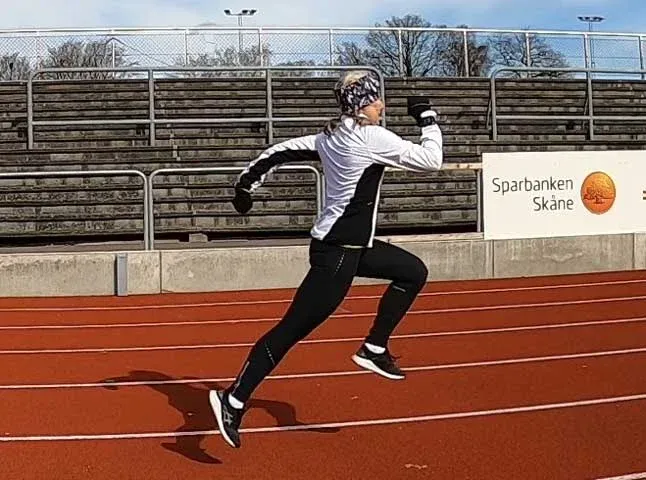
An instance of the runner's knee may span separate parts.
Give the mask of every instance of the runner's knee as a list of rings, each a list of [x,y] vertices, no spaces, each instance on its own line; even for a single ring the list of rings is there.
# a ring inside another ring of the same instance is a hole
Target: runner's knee
[[[416,257],[406,267],[404,277],[396,281],[395,283],[407,290],[418,292],[423,288],[427,281],[429,274],[428,269],[422,260]]]
[[[429,274],[428,269],[424,263],[421,259],[417,259],[416,265],[414,269],[412,269],[414,283],[420,290],[426,284]]]

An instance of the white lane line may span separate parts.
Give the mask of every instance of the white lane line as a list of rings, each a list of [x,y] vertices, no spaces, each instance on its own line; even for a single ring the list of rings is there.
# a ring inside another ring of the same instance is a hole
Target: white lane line
[[[646,347],[642,348],[603,351],[532,357],[461,363],[405,367],[401,369],[407,372],[421,372],[483,367],[524,364],[590,358],[599,358],[613,356],[640,354],[646,353]],[[220,378],[198,378],[163,380],[137,381],[107,381],[91,383],[28,384],[0,385],[0,391],[5,390],[67,389],[80,388],[135,387],[145,386],[190,384],[221,383],[234,381],[236,377],[224,377]],[[361,375],[372,375],[370,371],[360,370],[347,371],[321,372],[274,375],[269,375],[266,380],[286,380],[320,378],[352,376]]]
[[[363,427],[447,420],[503,415],[518,413],[534,412],[622,403],[646,400],[646,393],[628,396],[611,397],[556,403],[532,405],[483,410],[393,418],[387,418],[351,421],[264,427],[246,428],[240,429],[240,433],[266,433],[309,430],[314,429]],[[163,432],[101,434],[53,435],[13,436],[0,436],[0,442],[74,441],[113,440],[136,439],[218,435],[219,430],[202,430],[200,431]]]
[[[66,312],[89,311],[113,311],[175,309],[180,308],[200,308],[222,306],[236,306],[291,303],[292,297],[283,299],[218,302],[183,303],[135,305],[93,306],[47,307],[26,307],[0,308],[0,312],[4,313],[19,312]],[[487,288],[482,289],[423,292],[418,296],[423,297],[462,295],[471,295],[485,293],[497,293],[579,288],[619,285],[626,285],[646,283],[646,279],[634,279],[632,280],[621,280],[566,284],[534,285],[535,286]],[[372,300],[381,298],[381,295],[358,295],[346,297],[346,300]]]
[[[639,472],[641,473],[636,473],[624,475],[616,476],[612,477],[598,478],[595,480],[642,480],[646,479],[646,472]]]
[[[280,320],[280,317],[268,317],[264,318],[247,318],[223,320],[195,321],[161,322],[128,323],[75,325],[71,324],[55,325],[26,325],[0,326],[0,331],[7,330],[43,330],[74,329],[95,329],[118,328],[177,326],[230,324],[275,322]],[[547,302],[493,305],[424,310],[412,310],[406,315],[421,315],[486,311],[533,308],[543,308],[559,306],[597,304],[642,300],[646,299],[646,295],[642,296],[612,297],[595,299]],[[373,317],[375,312],[346,314],[337,314],[331,315],[330,319],[345,319],[352,318]]]
[[[180,350],[196,350],[252,347],[255,342],[242,342],[237,343],[150,346],[128,347],[107,347],[56,349],[18,349],[0,350],[0,355],[26,355],[49,354],[113,353],[118,352],[138,352]],[[550,330],[555,329],[624,324],[633,323],[641,323],[646,321],[646,317],[634,317],[636,318],[554,324],[533,325],[529,326],[482,329],[458,331],[436,332],[405,334],[390,336],[394,340],[427,338],[451,336],[460,336],[518,332],[523,331]],[[342,337],[340,338],[312,339],[299,341],[299,345],[342,343],[364,341],[365,337]]]

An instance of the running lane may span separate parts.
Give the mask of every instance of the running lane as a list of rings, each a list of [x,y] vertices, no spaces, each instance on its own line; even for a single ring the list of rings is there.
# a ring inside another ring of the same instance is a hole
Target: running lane
[[[73,312],[75,299],[0,300],[2,326],[95,325],[124,323],[262,320],[227,324],[149,326],[60,330],[7,330],[0,346],[0,393],[4,398],[0,436],[82,433],[170,432],[168,438],[23,442],[3,442],[3,472],[7,478],[236,478],[384,478],[591,479],[644,470],[646,379],[642,366],[646,358],[645,285],[643,271],[580,276],[431,284],[391,343],[402,364],[416,369],[405,382],[391,382],[356,370],[349,358],[362,338],[383,287],[362,287],[352,290],[356,297],[345,302],[334,319],[291,352],[275,375],[344,371],[351,374],[304,378],[270,379],[261,386],[244,423],[243,450],[231,450],[215,432],[206,401],[208,383],[164,384],[179,378],[202,377],[219,379],[218,385],[237,372],[257,334],[270,327],[290,300],[292,291],[79,300],[87,309]],[[162,384],[111,388],[101,387],[16,389],[27,383],[130,381]],[[425,416],[424,421],[366,425],[388,418]],[[297,431],[257,432],[253,428],[296,425]],[[591,281],[595,286],[546,287]],[[607,399],[627,395],[643,395],[626,402]],[[597,406],[579,403],[596,399],[613,402]],[[200,306],[176,307],[171,302],[206,303]],[[531,359],[549,356],[584,355],[578,358]],[[64,310],[14,311],[24,307]],[[61,348],[79,348],[77,353],[55,351]],[[190,435],[194,430],[206,430],[207,435]],[[505,409],[517,407],[528,410],[512,413]],[[323,423],[322,428],[306,428],[311,423]],[[110,306],[138,308],[104,310]],[[42,348],[55,349],[50,354],[37,351]],[[238,305],[213,305],[235,301]],[[481,365],[493,361],[510,363]]]
[[[642,354],[521,364],[500,365],[411,372],[405,382],[393,382],[374,375],[344,375],[316,378],[293,378],[264,382],[257,391],[244,427],[254,427],[293,424],[297,416],[299,422],[312,423],[340,422],[387,417],[400,417],[503,408],[535,404],[561,403],[600,397],[625,396],[646,393],[646,369],[640,368],[646,360],[646,352]],[[143,386],[38,390],[14,390],[2,392],[3,408],[13,413],[0,419],[0,431],[7,437],[173,431],[188,422],[193,430],[207,430],[215,428],[208,411],[207,388],[221,388],[224,382],[192,384],[153,384]],[[115,378],[120,381],[162,381],[171,379],[161,373],[141,371]],[[57,415],[41,415],[54,410]]]
[[[551,406],[545,411],[508,413],[503,410],[472,410],[478,407],[494,407],[490,394],[505,407],[520,406],[523,379],[538,372],[523,371],[507,379],[518,388],[498,388],[492,383],[483,391],[474,386],[473,378],[451,379],[438,395],[420,396],[420,389],[430,391],[433,380],[422,384],[414,380],[417,393],[384,386],[366,378],[354,384],[354,389],[361,389],[354,407],[350,408],[345,381],[326,381],[326,388],[315,390],[289,382],[287,391],[274,391],[273,396],[284,397],[298,388],[299,408],[273,398],[267,389],[259,395],[246,423],[299,424],[301,430],[289,432],[243,433],[243,449],[231,450],[218,435],[145,439],[11,443],[3,444],[4,457],[3,470],[9,478],[40,478],[44,475],[73,479],[141,478],[144,473],[147,478],[214,478],[310,478],[314,479],[379,477],[400,478],[583,479],[619,471],[640,471],[646,465],[642,453],[646,447],[644,411],[646,400],[591,406]],[[177,431],[186,432],[212,423],[204,406],[205,391],[169,403],[167,410],[181,409],[185,422]],[[352,420],[392,418],[398,413],[406,416],[431,414],[425,421],[383,425],[321,425],[311,428],[301,424],[312,418],[315,410],[328,421],[340,418]],[[526,392],[524,407],[540,406],[550,399],[566,399],[568,392],[554,393],[555,386],[571,389],[572,372],[555,379],[549,374],[535,376],[536,389],[553,390],[537,398]],[[128,422],[111,410],[99,412],[107,403],[102,401],[93,405],[100,416],[112,420],[115,426]],[[140,411],[142,425],[147,417],[144,411],[150,408],[152,417],[156,408],[152,400],[123,407]],[[318,402],[312,401],[305,392],[316,394],[324,390],[341,390],[336,399],[328,394]],[[486,380],[505,380],[499,375],[484,374]],[[442,417],[457,412],[473,416]],[[551,369],[554,376],[570,369]],[[516,396],[504,393],[508,390],[517,391]],[[456,398],[453,404],[442,396]],[[570,391],[578,397],[585,393]],[[88,410],[87,402],[79,407]],[[157,422],[165,420],[160,413]]]
[[[150,296],[145,303],[141,299],[137,302],[124,298],[97,299],[97,305],[75,304],[73,299],[61,299],[59,303],[27,301],[14,300],[14,304],[0,303],[1,327],[52,325],[82,325],[127,324],[193,321],[236,320],[248,318],[276,321],[288,307],[291,297],[284,292],[277,293],[266,292],[263,300],[256,291],[248,301],[235,294],[225,299],[221,294],[206,296],[202,294],[181,296],[181,304],[170,304],[164,297]],[[624,302],[632,300],[643,301],[646,297],[646,279],[606,280],[602,278],[588,286],[576,278],[568,279],[569,283],[552,286],[548,284],[528,285],[521,287],[508,286],[453,289],[443,288],[430,284],[414,303],[413,310],[435,310],[439,313],[502,310],[518,307],[521,311],[541,303],[546,303],[542,308],[549,308],[551,303],[560,308],[563,303],[588,303],[602,308],[616,299]],[[336,313],[340,319],[349,314],[372,314],[376,309],[383,290],[381,286],[354,287]]]
[[[124,350],[105,351],[101,349],[75,353],[62,352],[44,354],[35,349],[29,353],[0,353],[0,385],[23,384],[48,384],[88,382],[100,382],[107,378],[122,376],[131,371],[151,371],[174,377],[229,378],[240,370],[254,339],[248,338],[246,343],[224,344],[200,344],[178,348],[171,338],[162,338],[166,345],[159,345],[156,350],[131,350],[146,347],[126,346]],[[572,327],[560,329],[542,329],[519,331],[476,332],[465,334],[440,335],[419,333],[412,336],[392,337],[391,347],[395,355],[401,355],[400,365],[408,367],[502,360],[551,355],[592,354],[596,352],[646,348],[646,322],[636,322]],[[325,370],[329,371],[355,369],[350,357],[357,349],[363,336],[302,341],[293,348],[275,370],[275,374],[290,374]]]

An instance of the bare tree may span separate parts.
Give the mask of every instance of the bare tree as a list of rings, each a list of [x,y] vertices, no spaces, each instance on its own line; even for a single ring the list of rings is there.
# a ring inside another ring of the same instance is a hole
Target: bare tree
[[[438,34],[434,47],[435,51],[433,56],[435,63],[434,75],[454,77],[466,76],[477,77],[486,75],[489,71],[491,64],[489,56],[489,47],[486,45],[478,45],[471,35],[467,34],[466,44],[467,46],[467,54],[465,57],[465,37],[463,32],[448,31]],[[469,28],[465,25],[461,25],[456,28]],[[468,60],[469,71],[467,72],[466,68],[467,58]]]
[[[313,60],[296,60],[294,61],[290,61],[277,63],[276,66],[283,67],[313,67],[315,68],[287,70],[280,70],[273,72],[273,76],[288,77],[305,77],[309,78],[320,77],[338,77],[339,73],[339,70],[330,69],[326,70],[325,68],[319,69],[315,69],[319,64]],[[325,62],[319,66],[323,67],[328,66],[329,62]]]
[[[492,62],[497,66],[521,67],[562,68],[567,68],[569,65],[564,55],[554,50],[545,39],[534,35],[514,34],[499,34],[492,37],[489,42]],[[530,76],[536,77],[561,78],[569,78],[573,75],[568,72],[531,72]],[[520,72],[504,72],[503,76],[517,78],[527,75]],[[529,46],[529,60],[528,57],[528,44]]]
[[[376,23],[377,27],[393,29],[387,30],[371,31],[366,37],[367,48],[361,48],[354,42],[345,42],[338,47],[338,62],[342,65],[351,65],[366,64],[379,68],[385,76],[393,76],[402,75],[410,77],[437,76],[460,76],[466,74],[463,34],[447,31],[404,30],[412,28],[433,28],[432,24],[417,15],[407,15],[401,18],[393,17],[382,25]],[[487,67],[487,46],[477,46],[472,36],[467,41],[470,74],[478,75]],[[401,55],[400,52],[400,30],[401,32]]]
[[[259,66],[268,65],[271,52],[267,44],[264,44],[261,51],[259,46],[255,45],[249,48],[243,49],[240,53],[236,47],[228,47],[224,49],[216,49],[211,53],[204,53],[190,56],[186,65],[183,58],[175,60],[175,66],[200,67],[232,67]],[[222,71],[206,71],[184,72],[184,77],[195,78],[238,77],[263,76],[263,72],[226,70]]]
[[[26,80],[31,72],[32,68],[28,59],[23,56],[19,56],[18,52],[11,55],[0,56],[0,80],[6,81],[7,80]]]
[[[432,60],[433,48],[435,41],[433,32],[417,31],[402,31],[401,38],[401,57],[399,48],[400,40],[398,28],[423,27],[431,27],[430,23],[416,15],[407,15],[401,18],[393,17],[386,21],[384,25],[377,23],[376,27],[389,27],[393,30],[371,31],[366,37],[367,48],[363,49],[353,42],[344,42],[338,49],[338,63],[342,65],[356,65],[360,64],[369,65],[379,68],[385,76],[395,76],[401,74],[408,76],[425,76],[432,70]],[[400,57],[403,61],[400,66]]]
[[[85,42],[78,40],[70,40],[57,47],[48,49],[48,55],[41,63],[41,68],[77,68],[81,67],[104,68],[124,67],[135,66],[137,62],[128,62],[124,46],[116,39],[110,38],[104,41],[93,41]],[[67,78],[76,78],[95,79],[116,78],[124,75],[113,72],[95,72],[69,73],[57,72],[47,74],[48,78],[62,79]]]

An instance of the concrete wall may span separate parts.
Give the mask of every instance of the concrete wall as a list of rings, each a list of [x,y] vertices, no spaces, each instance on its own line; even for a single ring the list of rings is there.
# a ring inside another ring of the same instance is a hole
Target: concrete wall
[[[0,297],[58,296],[101,296],[117,294],[117,253],[100,253],[20,254],[8,254],[0,255]],[[126,275],[127,294],[154,294],[160,292],[160,252],[128,252],[128,263]]]
[[[547,275],[581,273],[593,271],[608,271],[629,270],[634,268],[633,237],[632,233],[623,235],[526,239],[520,240],[497,241],[493,242],[493,260],[495,277],[512,277],[530,275]]]
[[[646,234],[486,241],[478,234],[383,238],[420,256],[430,269],[430,280],[464,280],[642,269],[646,269]],[[277,246],[261,248],[219,248],[192,250],[174,250],[150,252],[127,252],[127,291],[129,295],[167,292],[197,292],[283,288],[296,288],[308,269],[308,246]],[[13,254],[0,255],[0,297],[41,296],[115,295],[117,291],[116,251],[111,253]],[[356,284],[383,283],[379,280],[357,279]]]

